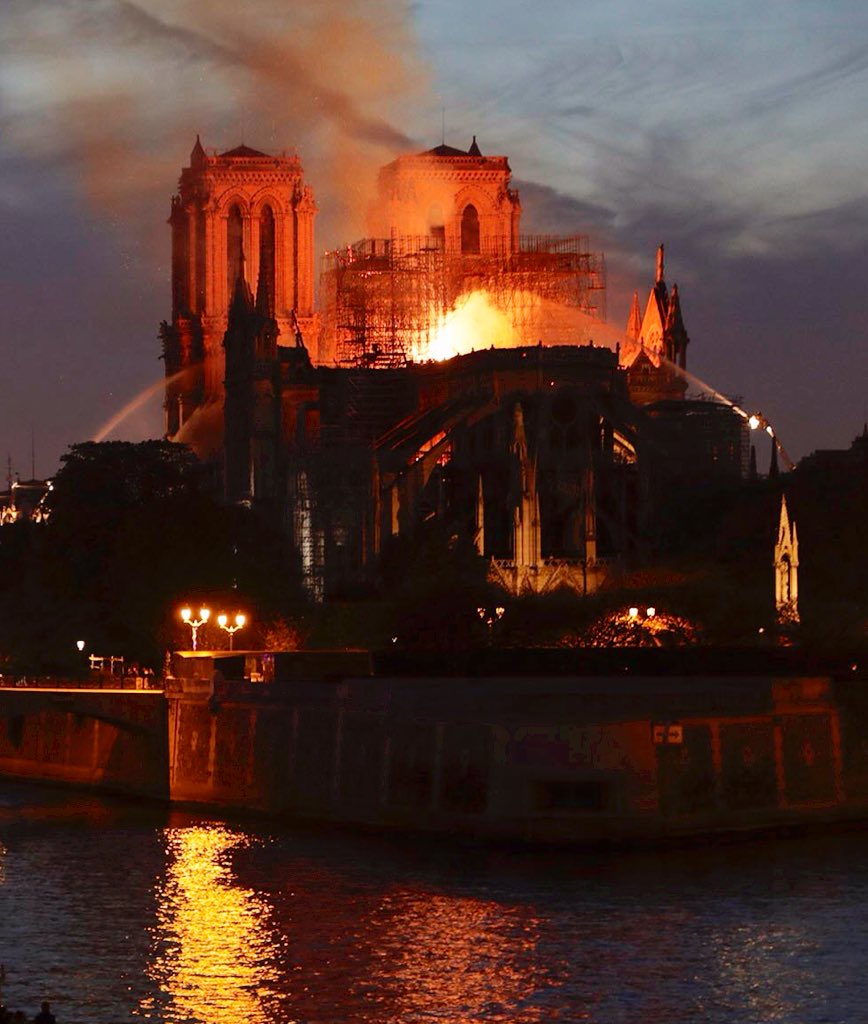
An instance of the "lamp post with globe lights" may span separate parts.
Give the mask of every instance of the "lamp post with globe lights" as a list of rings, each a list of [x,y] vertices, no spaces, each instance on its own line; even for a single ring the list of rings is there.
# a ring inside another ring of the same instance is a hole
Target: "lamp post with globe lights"
[[[206,607],[200,607],[198,614],[198,618],[193,618],[190,607],[183,607],[180,612],[181,617],[185,624],[191,627],[192,635],[192,650],[197,650],[197,637],[199,629],[210,620],[211,610]]]
[[[484,606],[479,606],[476,610],[480,619],[487,627],[488,632],[487,639],[488,644],[492,645],[492,633],[494,626],[498,623],[505,613],[505,608],[500,606],[491,609]]]
[[[245,626],[247,619],[243,613],[239,613],[235,615],[234,624],[228,625],[228,616],[225,614],[218,615],[217,620],[218,626],[229,634],[229,649],[233,651],[234,633]]]

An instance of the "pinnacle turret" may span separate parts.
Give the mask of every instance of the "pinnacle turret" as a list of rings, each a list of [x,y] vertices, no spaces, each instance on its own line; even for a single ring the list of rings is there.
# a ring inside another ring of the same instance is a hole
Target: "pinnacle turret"
[[[633,297],[626,327],[626,339],[631,342],[638,343],[640,338],[642,320],[638,292],[634,291]]]
[[[205,160],[206,156],[205,150],[201,143],[199,134],[197,134],[194,146],[191,152],[190,159],[191,167],[200,164]]]
[[[239,260],[239,268],[234,287],[232,300],[230,304],[229,314],[230,318],[235,314],[251,312],[254,308],[254,302],[252,293],[245,276],[245,258],[242,250]]]
[[[264,260],[260,262],[259,277],[256,293],[256,310],[258,314],[264,318],[272,318],[274,306],[273,298],[270,287],[268,270]]]

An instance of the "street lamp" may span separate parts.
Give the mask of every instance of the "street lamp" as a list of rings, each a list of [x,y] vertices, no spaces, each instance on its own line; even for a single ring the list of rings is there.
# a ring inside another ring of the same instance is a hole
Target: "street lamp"
[[[476,610],[480,618],[486,625],[491,626],[497,621],[501,619],[505,612],[505,608],[499,606],[491,610],[485,607],[478,607]]]
[[[228,616],[222,613],[217,618],[218,626],[229,634],[229,650],[233,649],[234,634],[246,624],[246,616],[241,613],[236,614],[233,626],[228,624]]]
[[[83,677],[87,677],[87,662],[84,655],[86,644],[85,640],[80,639],[75,641],[75,644],[78,655],[76,660],[77,672]]]
[[[492,633],[494,625],[502,618],[505,612],[505,608],[500,606],[497,607],[492,610],[483,606],[476,609],[481,621],[487,626],[488,632],[488,640],[489,646],[492,642]]]
[[[197,634],[199,628],[209,621],[211,612],[209,608],[205,607],[200,608],[196,619],[192,618],[192,610],[188,607],[183,607],[180,612],[181,617],[185,624],[190,626],[192,633],[192,650],[197,650]]]

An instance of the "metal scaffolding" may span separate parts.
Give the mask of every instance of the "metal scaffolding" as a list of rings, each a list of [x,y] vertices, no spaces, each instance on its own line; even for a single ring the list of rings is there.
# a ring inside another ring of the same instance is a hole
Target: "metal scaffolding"
[[[387,239],[367,239],[323,255],[320,294],[323,322],[322,348],[337,365],[380,368],[397,367],[425,358],[433,331],[464,297],[482,291],[489,303],[505,315],[515,334],[517,344],[566,344],[575,340],[569,311],[578,311],[597,321],[605,319],[605,257],[589,252],[586,236],[526,236],[483,240],[479,252],[469,253],[448,246],[438,236],[394,236]]]

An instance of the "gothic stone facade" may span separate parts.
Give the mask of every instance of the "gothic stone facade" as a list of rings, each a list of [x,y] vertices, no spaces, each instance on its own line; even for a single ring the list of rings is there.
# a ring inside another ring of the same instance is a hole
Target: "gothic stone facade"
[[[396,539],[411,537],[433,520],[466,537],[490,560],[491,576],[513,592],[568,586],[585,593],[594,590],[614,567],[628,562],[640,547],[663,440],[677,448],[684,388],[674,368],[685,368],[687,340],[676,287],[669,292],[663,279],[662,249],[644,320],[633,314],[622,354],[590,345],[544,344],[504,349],[487,348],[442,362],[410,363],[381,369],[330,365],[316,345],[316,313],[312,302],[314,199],[296,157],[272,157],[244,146],[210,157],[197,141],[172,206],[173,317],[163,328],[168,436],[187,441],[220,468],[226,500],[254,505],[281,521],[298,549],[306,586],[316,598],[342,593],[375,576],[380,557]],[[517,238],[520,210],[505,157],[482,158],[475,144],[467,154],[444,147],[387,165],[381,181],[386,219],[440,238],[471,260],[490,238]],[[731,415],[715,405],[707,429],[731,434]],[[694,447],[689,458],[701,480],[707,453]],[[728,467],[739,476],[740,455]],[[321,358],[310,358],[306,337]]]

